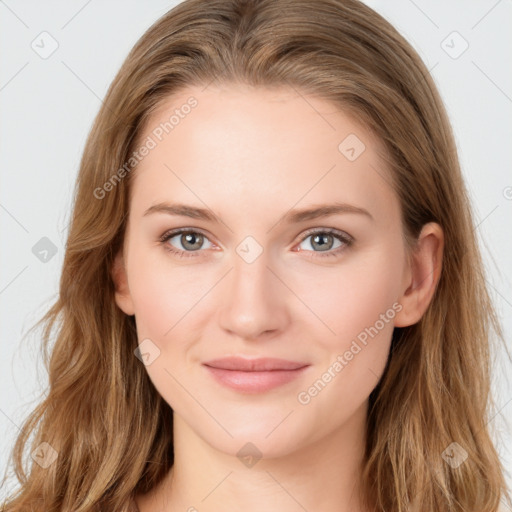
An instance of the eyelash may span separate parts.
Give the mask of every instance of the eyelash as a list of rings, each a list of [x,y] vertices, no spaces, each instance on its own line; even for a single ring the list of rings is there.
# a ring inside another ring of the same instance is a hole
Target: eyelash
[[[325,228],[323,229],[318,229],[308,230],[301,239],[299,245],[312,235],[319,234],[325,234],[332,235],[337,239],[344,244],[336,249],[323,252],[321,251],[305,251],[301,249],[300,252],[312,253],[316,255],[311,257],[336,257],[343,251],[352,245],[355,240],[347,234],[331,228]],[[205,234],[200,231],[193,229],[180,228],[180,229],[168,231],[161,236],[159,240],[164,247],[165,250],[181,258],[184,257],[197,257],[201,250],[193,251],[184,251],[173,248],[167,241],[176,236],[182,234],[199,234],[208,239]]]

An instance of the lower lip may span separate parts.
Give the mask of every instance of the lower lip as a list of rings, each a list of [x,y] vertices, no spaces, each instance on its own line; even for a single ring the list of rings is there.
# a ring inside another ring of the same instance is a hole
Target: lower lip
[[[307,367],[307,366],[294,370],[251,371],[241,371],[220,369],[204,365],[205,367],[218,382],[230,388],[240,392],[251,393],[260,393],[268,391],[290,382],[300,376]]]

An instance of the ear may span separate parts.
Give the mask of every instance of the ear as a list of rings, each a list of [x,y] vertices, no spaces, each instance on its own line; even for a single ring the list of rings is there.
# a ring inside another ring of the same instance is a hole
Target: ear
[[[426,311],[435,292],[441,273],[444,244],[444,233],[439,224],[432,222],[424,225],[411,255],[410,262],[404,277],[404,293],[397,301],[403,306],[395,317],[394,327],[404,327],[412,325],[418,322]]]
[[[111,275],[115,288],[115,301],[119,308],[127,315],[134,315],[135,311],[128,284],[127,274],[125,264],[123,253],[123,249],[121,249],[115,257],[111,271]]]

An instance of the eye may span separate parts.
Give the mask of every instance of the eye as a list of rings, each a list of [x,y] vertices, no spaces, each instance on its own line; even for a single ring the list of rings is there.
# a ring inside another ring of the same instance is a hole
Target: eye
[[[301,245],[309,239],[312,240],[307,244],[314,249],[312,251],[299,245],[297,252],[307,252],[313,254],[309,257],[334,257],[338,256],[340,252],[351,246],[354,240],[351,236],[343,232],[330,228],[324,229],[309,230],[302,239],[300,243]],[[203,245],[207,240],[211,246],[205,248],[212,248],[213,244],[209,240],[202,232],[189,228],[181,228],[176,230],[172,230],[165,233],[159,239],[166,250],[180,257],[195,257],[200,255],[201,249],[204,249]],[[169,242],[175,237],[177,240],[178,248]],[[339,245],[334,245],[337,240]]]
[[[307,241],[305,240],[312,239],[306,244],[313,248],[313,251],[309,251],[303,247],[299,247],[298,251],[314,252],[314,257],[318,256],[323,257],[337,257],[342,251],[351,246],[354,241],[352,237],[343,232],[329,228],[320,230],[308,231],[302,239],[301,244]],[[339,242],[338,246],[334,246],[335,241]]]
[[[202,233],[196,230],[182,228],[182,229],[166,232],[160,239],[160,241],[168,251],[181,257],[193,257],[198,256],[193,252],[200,252],[201,249],[205,241],[209,241],[207,237]],[[173,238],[177,238],[177,242],[181,247],[175,248],[170,242]]]

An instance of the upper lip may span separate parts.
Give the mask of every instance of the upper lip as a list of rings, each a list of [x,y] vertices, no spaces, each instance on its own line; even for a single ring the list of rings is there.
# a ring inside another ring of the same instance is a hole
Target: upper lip
[[[264,371],[287,370],[295,370],[307,366],[307,363],[298,362],[274,358],[263,358],[251,359],[235,356],[211,360],[204,363],[203,364],[210,367],[229,370],[248,371]]]

